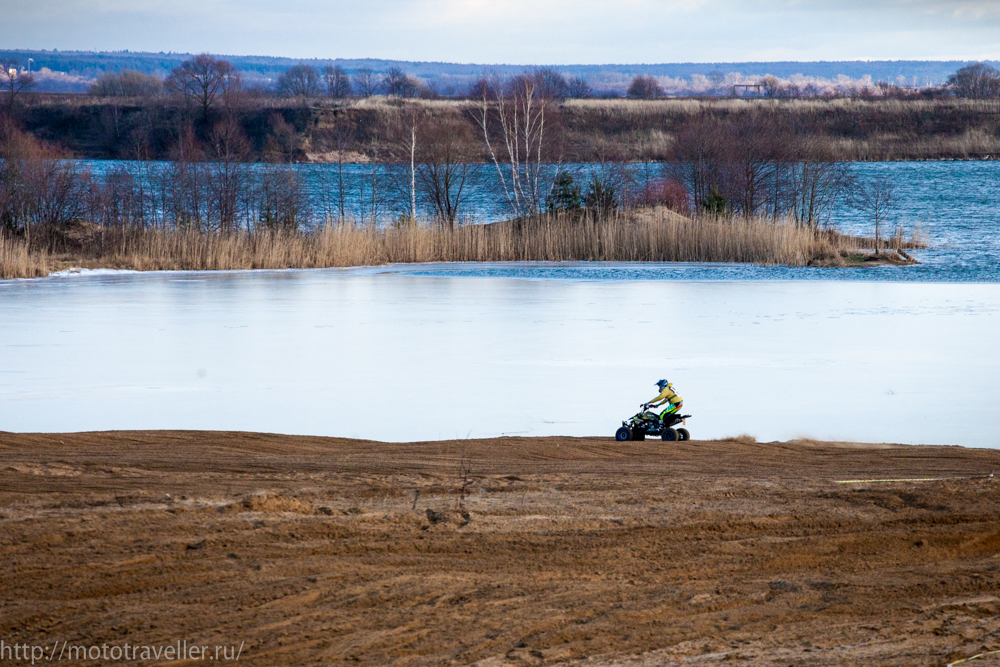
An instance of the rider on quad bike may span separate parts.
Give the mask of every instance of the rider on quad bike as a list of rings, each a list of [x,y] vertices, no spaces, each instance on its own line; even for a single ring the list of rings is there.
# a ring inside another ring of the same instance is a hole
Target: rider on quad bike
[[[683,400],[673,389],[673,385],[665,379],[661,379],[655,384],[659,387],[660,392],[657,396],[641,406],[644,409],[655,408],[668,403],[667,409],[662,412],[659,417],[662,422],[669,415],[676,414],[683,406]]]
[[[665,441],[686,441],[690,439],[690,432],[685,428],[673,428],[679,424],[685,424],[690,415],[678,414],[683,405],[683,399],[673,390],[673,386],[664,378],[656,383],[661,392],[650,401],[641,404],[640,412],[622,423],[615,435],[617,441],[621,442],[633,440],[642,441],[648,436],[659,436]],[[658,416],[651,408],[667,406]]]

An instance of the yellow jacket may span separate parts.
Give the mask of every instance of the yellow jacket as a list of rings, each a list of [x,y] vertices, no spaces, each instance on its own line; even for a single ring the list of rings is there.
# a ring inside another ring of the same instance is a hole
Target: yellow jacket
[[[671,385],[667,385],[663,389],[656,397],[648,402],[651,406],[655,407],[663,403],[678,404],[682,402],[683,400],[678,394],[674,392]]]

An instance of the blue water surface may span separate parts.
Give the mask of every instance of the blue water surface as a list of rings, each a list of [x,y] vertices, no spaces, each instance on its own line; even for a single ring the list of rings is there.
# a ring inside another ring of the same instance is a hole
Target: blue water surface
[[[1000,161],[931,161],[921,162],[852,163],[851,167],[860,180],[888,172],[897,180],[896,205],[886,226],[889,235],[899,226],[907,237],[917,234],[930,247],[912,252],[921,265],[904,267],[873,267],[832,269],[689,264],[666,264],[482,265],[412,267],[405,270],[415,275],[462,275],[595,280],[839,280],[945,282],[1000,282]],[[492,165],[477,165],[466,194],[465,215],[469,222],[480,223],[503,219],[511,214],[495,186],[495,172]],[[293,165],[303,177],[315,216],[334,215],[338,206],[336,165]],[[359,164],[345,165],[345,193],[348,215],[360,219],[370,214],[370,165]],[[849,234],[873,235],[873,225],[867,214],[843,204],[831,213],[826,225]],[[380,182],[384,197],[379,206],[382,217],[405,212],[410,204],[401,186],[387,173]],[[101,161],[80,161],[99,174],[128,162]],[[660,165],[635,165],[636,173],[643,178],[657,175]],[[585,179],[586,170],[598,167],[583,165],[563,165]],[[425,215],[430,210],[422,205]]]

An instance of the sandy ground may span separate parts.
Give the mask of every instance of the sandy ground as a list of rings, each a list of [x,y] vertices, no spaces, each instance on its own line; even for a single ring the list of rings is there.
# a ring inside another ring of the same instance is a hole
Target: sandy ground
[[[1000,646],[1000,481],[987,476],[1000,468],[1000,450],[799,442],[759,444],[748,440],[677,443],[616,443],[609,438],[526,438],[402,444],[241,433],[187,432],[116,432],[48,435],[0,434],[0,641],[55,646],[188,644],[242,646],[240,662],[254,665],[357,664],[477,664],[487,666],[585,662],[589,665],[940,665]],[[837,480],[943,478],[931,480],[837,484]],[[968,664],[1000,666],[1000,654]]]

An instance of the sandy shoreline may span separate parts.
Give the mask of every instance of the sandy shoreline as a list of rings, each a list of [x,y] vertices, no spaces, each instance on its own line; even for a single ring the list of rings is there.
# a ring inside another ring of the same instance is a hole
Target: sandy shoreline
[[[404,443],[240,433],[154,431],[70,434],[0,434],[0,544],[6,565],[0,577],[0,637],[8,644],[169,644],[179,640],[212,645],[246,642],[239,662],[258,664],[549,664],[593,657],[591,664],[732,664],[775,665],[938,664],[997,648],[1000,625],[1000,486],[987,475],[1000,470],[998,450],[841,443],[722,441],[616,443],[610,438],[532,438]],[[839,483],[875,479],[931,481]]]

